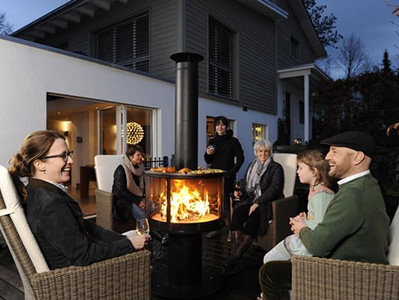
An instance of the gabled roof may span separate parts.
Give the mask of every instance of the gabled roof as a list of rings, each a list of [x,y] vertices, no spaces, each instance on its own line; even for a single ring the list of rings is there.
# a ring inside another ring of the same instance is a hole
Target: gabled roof
[[[29,24],[11,34],[13,36],[32,41],[39,39],[44,39],[46,33],[54,34],[57,29],[66,29],[70,23],[80,23],[83,17],[93,18],[98,10],[110,11],[112,4],[117,2],[127,4],[127,2],[133,0],[72,0]],[[308,40],[317,58],[322,58],[326,57],[326,53],[316,33],[311,21],[301,0],[284,0],[287,1],[295,13],[300,25]],[[288,13],[280,7],[270,0],[236,0],[239,2],[275,21],[283,20],[288,18]]]
[[[328,56],[316,32],[312,22],[307,12],[305,7],[302,2],[302,0],[286,0],[289,4],[296,15],[299,23],[304,33],[308,40],[311,47],[316,55],[316,59],[324,58]]]

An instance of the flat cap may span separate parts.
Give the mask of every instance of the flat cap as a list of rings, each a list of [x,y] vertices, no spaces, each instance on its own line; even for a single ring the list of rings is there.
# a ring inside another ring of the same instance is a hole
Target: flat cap
[[[340,147],[346,147],[357,151],[361,151],[367,156],[371,157],[376,149],[376,145],[373,137],[366,133],[359,131],[348,131],[350,132],[345,132],[326,139],[321,141],[321,144]]]

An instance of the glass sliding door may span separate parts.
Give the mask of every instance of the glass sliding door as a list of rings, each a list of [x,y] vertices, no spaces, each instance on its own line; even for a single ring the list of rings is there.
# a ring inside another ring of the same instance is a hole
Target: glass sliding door
[[[117,139],[117,130],[118,132],[117,123],[117,107],[109,107],[111,108],[99,109],[98,113],[99,117],[99,145],[98,154],[118,154]]]

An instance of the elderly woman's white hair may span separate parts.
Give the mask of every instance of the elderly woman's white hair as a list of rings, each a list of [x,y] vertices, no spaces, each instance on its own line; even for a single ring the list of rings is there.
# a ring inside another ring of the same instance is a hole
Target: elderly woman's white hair
[[[269,150],[270,156],[272,156],[273,152],[273,147],[271,142],[267,140],[261,139],[256,142],[253,147],[254,149],[254,155],[257,156],[257,151],[262,148],[265,148]]]

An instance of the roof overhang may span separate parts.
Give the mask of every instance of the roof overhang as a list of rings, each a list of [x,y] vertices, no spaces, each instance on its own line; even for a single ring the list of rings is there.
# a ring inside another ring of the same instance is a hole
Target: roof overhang
[[[301,27],[305,35],[309,42],[311,47],[314,52],[316,59],[326,58],[327,54],[316,32],[312,22],[306,10],[306,9],[301,0],[287,0],[292,9],[295,13],[298,19],[299,24]]]
[[[11,34],[13,36],[32,41],[44,38],[46,33],[54,34],[59,29],[65,29],[73,23],[80,23],[83,17],[93,18],[98,10],[103,10],[108,11],[111,9],[111,5],[116,2],[126,4],[128,0],[72,0],[50,12]]]
[[[284,10],[269,0],[236,0],[239,2],[245,5],[275,21],[286,19],[287,19],[289,14]]]
[[[329,76],[313,63],[312,64],[308,64],[300,65],[290,68],[279,70],[277,72],[278,78],[281,79],[286,79],[305,76],[305,75],[309,75],[314,79],[318,81],[325,80],[332,80]]]

